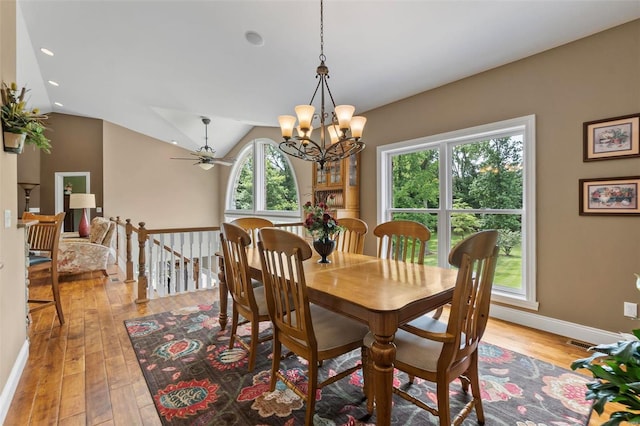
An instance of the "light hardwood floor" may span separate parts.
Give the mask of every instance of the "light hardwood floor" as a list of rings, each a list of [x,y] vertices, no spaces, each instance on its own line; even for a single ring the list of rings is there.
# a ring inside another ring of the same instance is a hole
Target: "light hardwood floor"
[[[60,288],[66,322],[62,327],[58,323],[54,308],[47,308],[34,313],[28,332],[30,340],[30,356],[5,422],[5,426],[41,425],[161,425],[123,324],[124,320],[200,303],[211,303],[218,298],[217,291],[204,291],[156,300],[140,305],[134,303],[134,284],[124,283],[122,274],[115,270],[107,279],[98,273],[83,276],[81,280],[63,282]],[[496,320],[490,320],[484,340],[567,368],[573,360],[587,355],[586,351],[568,344],[566,338]],[[31,295],[39,297],[50,292],[50,286],[37,278],[31,285]],[[589,425],[599,425],[604,421],[594,414]],[[21,320],[16,318],[16,326],[21,326]]]

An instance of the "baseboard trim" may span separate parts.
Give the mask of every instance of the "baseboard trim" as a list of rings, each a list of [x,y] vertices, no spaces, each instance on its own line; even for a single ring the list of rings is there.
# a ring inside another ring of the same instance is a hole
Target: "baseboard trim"
[[[0,424],[4,424],[5,419],[16,390],[20,379],[27,362],[29,355],[29,341],[26,339],[20,350],[12,368],[9,376],[0,396]]]
[[[581,341],[594,344],[613,343],[622,339],[619,333],[602,330],[562,320],[552,318],[529,312],[511,308],[500,305],[492,304],[490,310],[490,316],[499,319],[567,337]]]

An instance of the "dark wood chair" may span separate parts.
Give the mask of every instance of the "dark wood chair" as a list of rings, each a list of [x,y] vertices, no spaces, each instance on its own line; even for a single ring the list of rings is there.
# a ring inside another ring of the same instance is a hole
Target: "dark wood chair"
[[[42,271],[49,271],[50,273],[52,288],[52,300],[28,299],[29,306],[29,313],[42,309],[51,305],[55,305],[60,325],[64,324],[64,317],[60,299],[58,275],[58,248],[65,214],[64,212],[54,215],[40,215],[27,212],[23,212],[22,220],[38,222],[29,226],[27,232],[27,242],[29,246],[29,263],[28,270],[30,280],[35,272]]]
[[[484,415],[481,398],[478,371],[478,346],[484,332],[488,318],[492,288],[498,255],[497,231],[489,230],[476,233],[457,244],[449,254],[449,263],[458,264],[459,268],[448,320],[446,323],[427,316],[403,326],[395,334],[394,343],[397,347],[395,367],[409,375],[412,383],[414,375],[437,384],[437,408],[432,407],[403,390],[394,388],[394,393],[439,417],[440,425],[452,425],[449,398],[449,384],[457,378],[461,379],[463,389],[466,393],[470,384],[473,396],[452,422],[458,426],[475,407],[478,422],[484,424]],[[369,347],[375,341],[371,333],[365,339],[365,345]],[[367,394],[372,395],[373,381],[366,380]],[[367,375],[370,375],[371,363],[367,361]],[[372,410],[370,399],[367,407]]]
[[[221,243],[223,251],[226,282],[233,301],[232,306],[232,322],[229,349],[233,347],[236,340],[249,352],[248,370],[252,371],[255,364],[255,358],[258,344],[270,339],[272,335],[259,338],[259,322],[270,320],[267,305],[264,286],[254,288],[250,275],[246,253],[246,249],[251,243],[251,238],[242,228],[231,223],[221,223]],[[249,346],[236,334],[238,326],[248,322],[251,326],[251,338]],[[239,322],[239,314],[244,318],[245,322]]]
[[[344,231],[338,234],[336,247],[339,251],[359,254],[363,254],[365,237],[368,231],[367,223],[357,218],[342,218],[337,221],[339,225],[345,228]]]
[[[276,381],[279,379],[307,402],[305,424],[312,425],[317,390],[342,378],[359,369],[360,364],[344,370],[318,384],[318,366],[321,361],[342,355],[362,346],[362,340],[367,332],[367,326],[349,318],[310,303],[308,297],[303,265],[303,261],[313,256],[310,246],[304,239],[290,232],[274,228],[262,228],[259,232],[260,238],[258,244],[262,264],[263,280],[266,290],[268,307],[274,330],[273,359],[271,374],[270,390],[275,391]],[[308,385],[306,395],[302,392],[279,371],[281,345],[308,361]]]

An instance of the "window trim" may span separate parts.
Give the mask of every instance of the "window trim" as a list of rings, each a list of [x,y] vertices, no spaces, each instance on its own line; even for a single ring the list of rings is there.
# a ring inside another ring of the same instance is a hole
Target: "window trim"
[[[420,148],[424,149],[433,148],[439,150],[439,180],[441,199],[438,208],[419,209],[425,213],[439,213],[438,222],[439,229],[448,229],[449,222],[448,213],[452,210],[451,201],[451,174],[447,172],[449,166],[442,167],[443,162],[449,161],[452,147],[471,139],[496,138],[518,131],[523,133],[523,203],[522,210],[518,211],[523,221],[522,246],[526,248],[526,253],[523,257],[525,264],[523,271],[524,290],[523,294],[508,293],[494,289],[491,302],[497,302],[538,311],[536,268],[536,200],[535,184],[536,180],[535,155],[535,114],[525,116],[449,132],[378,146],[376,151],[377,165],[377,190],[379,195],[377,205],[377,224],[389,220],[387,214],[393,211],[391,190],[392,184],[392,157],[399,154],[413,152]],[[438,251],[438,261],[441,266],[447,263],[447,255],[451,248],[447,247]],[[444,243],[449,245],[450,241]]]
[[[277,143],[270,139],[266,138],[257,138],[247,143],[239,152],[237,158],[242,159],[247,155],[247,151],[253,150],[253,162],[254,166],[253,181],[253,209],[249,210],[244,210],[232,209],[234,185],[243,166],[244,162],[240,161],[236,161],[231,170],[227,184],[224,213],[227,221],[240,217],[257,216],[269,219],[275,222],[287,222],[291,221],[295,222],[299,221],[301,217],[300,189],[294,167],[287,155],[282,155],[292,173],[296,190],[296,195],[298,206],[298,210],[286,211],[274,211],[261,209],[256,207],[266,205],[266,198],[264,192],[260,189],[265,188],[265,174],[264,155],[258,155],[262,153],[263,146],[270,145],[276,149],[279,149]]]

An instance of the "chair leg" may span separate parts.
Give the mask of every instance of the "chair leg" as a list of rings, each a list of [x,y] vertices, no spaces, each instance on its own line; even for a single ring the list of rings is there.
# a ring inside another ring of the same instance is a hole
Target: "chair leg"
[[[52,290],[53,296],[60,325],[64,325],[64,317],[60,297],[58,277],[57,271],[52,271]]]
[[[281,350],[281,344],[278,338],[276,329],[274,330],[273,343],[273,354],[271,374],[270,385],[270,390],[272,393],[275,389],[276,385],[278,379],[276,374],[279,369],[280,364]]]
[[[450,409],[449,394],[449,384],[446,378],[443,380],[439,380],[437,384],[437,400],[439,420],[440,425],[450,425],[451,423]]]
[[[232,324],[230,333],[229,348],[230,349],[232,349],[234,345],[236,336],[239,319],[239,315],[234,302],[232,309]]]
[[[254,367],[258,343],[259,325],[259,321],[257,317],[253,317],[250,323],[251,325],[251,334],[250,349],[248,367],[248,371],[253,371]]]
[[[318,369],[318,363],[314,356],[313,359],[309,360],[308,379],[307,407],[306,408],[305,425],[313,425],[313,419],[315,411],[316,393],[317,389]]]
[[[475,401],[475,407],[477,419],[479,424],[484,424],[485,420],[483,408],[482,403],[479,376],[477,357],[477,350],[474,354],[468,374],[471,384],[472,396]]]

